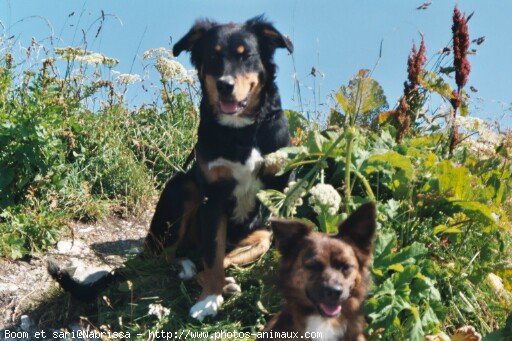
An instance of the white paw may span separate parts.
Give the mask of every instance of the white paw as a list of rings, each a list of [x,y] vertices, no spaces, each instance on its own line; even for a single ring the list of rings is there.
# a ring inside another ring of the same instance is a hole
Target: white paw
[[[194,318],[200,321],[203,321],[205,317],[210,316],[215,316],[218,310],[222,304],[224,300],[221,295],[209,295],[204,299],[198,302],[191,307],[189,315]]]
[[[236,281],[234,277],[225,277],[225,283],[226,285],[231,284],[236,284]]]
[[[241,286],[236,283],[229,283],[223,287],[223,295],[227,297],[230,297],[236,294],[241,293]]]
[[[178,275],[180,279],[184,280],[188,280],[193,278],[196,275],[197,271],[195,264],[189,259],[186,258],[178,260],[178,264],[181,266],[181,270]]]

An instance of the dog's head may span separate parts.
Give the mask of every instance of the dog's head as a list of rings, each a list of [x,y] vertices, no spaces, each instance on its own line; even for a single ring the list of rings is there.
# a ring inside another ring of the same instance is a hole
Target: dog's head
[[[204,93],[213,113],[221,124],[238,127],[253,123],[258,108],[262,103],[262,96],[266,85],[275,80],[275,66],[272,59],[276,48],[286,48],[292,53],[293,46],[290,40],[275,29],[275,27],[261,16],[249,20],[243,24],[220,24],[207,20],[197,21],[186,35],[173,46],[173,53],[176,57],[184,50],[191,52],[191,60],[198,72],[202,87]]]
[[[369,279],[369,266],[371,261],[372,243],[376,227],[376,216],[374,203],[367,203],[360,207],[339,225],[339,233],[335,235],[329,235],[312,231],[310,226],[300,221],[286,220],[271,220],[272,226],[279,250],[282,254],[279,283],[287,302],[302,310],[320,314],[325,317],[333,318],[342,314],[346,317],[358,314],[360,310],[360,305],[364,299]]]

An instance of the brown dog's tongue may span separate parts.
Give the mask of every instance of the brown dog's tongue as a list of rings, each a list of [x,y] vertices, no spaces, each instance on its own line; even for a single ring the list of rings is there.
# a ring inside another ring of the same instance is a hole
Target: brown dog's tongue
[[[326,316],[332,317],[336,316],[340,313],[342,308],[341,305],[334,305],[332,306],[321,303],[320,306],[320,307]]]
[[[232,114],[237,112],[239,108],[238,103],[234,101],[233,102],[221,101],[220,104],[221,109],[223,113],[228,114]]]

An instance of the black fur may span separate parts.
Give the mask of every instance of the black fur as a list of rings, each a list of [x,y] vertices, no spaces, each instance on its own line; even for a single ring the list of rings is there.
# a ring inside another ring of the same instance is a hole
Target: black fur
[[[176,56],[185,50],[191,52],[191,61],[198,70],[200,76],[207,74],[217,77],[227,73],[238,72],[258,72],[263,83],[259,106],[254,111],[255,123],[241,128],[234,128],[220,124],[216,118],[214,110],[205,95],[201,100],[200,109],[200,122],[198,130],[198,139],[195,151],[207,162],[220,158],[243,163],[249,156],[253,148],[257,148],[263,156],[290,144],[290,139],[287,121],[281,106],[281,101],[275,81],[276,66],[273,60],[273,55],[276,48],[286,48],[292,53],[293,46],[289,39],[280,34],[262,15],[249,20],[244,24],[231,24],[221,25],[209,20],[198,20],[191,29],[173,48],[173,52]],[[212,258],[207,252],[212,252],[211,237],[215,235],[210,230],[217,220],[216,215],[221,211],[229,213],[234,204],[231,192],[235,185],[233,181],[210,184],[206,181],[199,166],[195,163],[186,174],[177,174],[165,188],[159,201],[146,243],[150,248],[164,241],[164,247],[172,245],[174,240],[172,228],[166,227],[166,222],[176,221],[178,210],[171,197],[179,195],[179,182],[174,179],[185,176],[191,178],[198,186],[202,195],[209,201],[198,209],[202,221],[200,230],[202,249],[206,258]],[[235,243],[254,229],[261,226],[263,222],[258,205],[243,223],[228,222],[228,239]],[[240,61],[228,56],[220,58],[210,56],[215,45],[229,46],[243,41],[249,55],[246,60]],[[262,176],[261,180],[266,188],[284,189],[289,179],[289,173],[282,176]],[[203,95],[207,90],[203,81],[201,81]],[[213,204],[216,209],[210,209]],[[154,238],[160,239],[155,242]]]
[[[48,272],[53,279],[58,282],[63,289],[71,294],[76,299],[84,301],[88,301],[93,299],[98,296],[99,292],[111,284],[121,279],[122,278],[120,274],[113,272],[107,274],[96,281],[88,284],[82,284],[73,279],[69,273],[60,269],[58,265],[53,260],[48,260],[47,267]]]

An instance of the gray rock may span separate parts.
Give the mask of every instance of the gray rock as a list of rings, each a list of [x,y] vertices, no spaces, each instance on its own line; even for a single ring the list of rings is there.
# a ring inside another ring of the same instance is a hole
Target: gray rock
[[[71,240],[62,240],[57,243],[57,252],[60,254],[66,254],[77,255],[82,254],[87,247],[85,243],[78,239],[77,239],[73,241]]]
[[[20,318],[20,326],[21,330],[26,332],[30,331],[30,330],[32,326],[32,322],[29,316],[27,315],[22,315]]]

